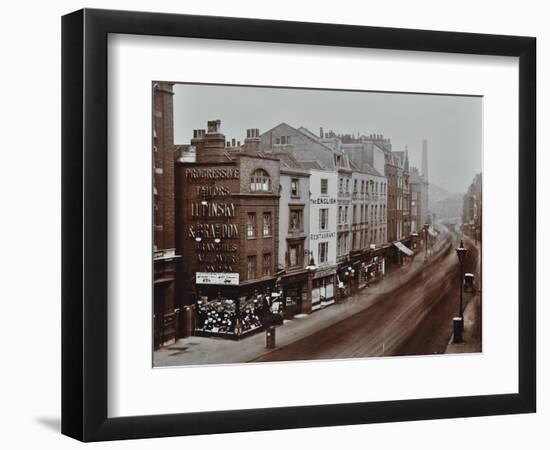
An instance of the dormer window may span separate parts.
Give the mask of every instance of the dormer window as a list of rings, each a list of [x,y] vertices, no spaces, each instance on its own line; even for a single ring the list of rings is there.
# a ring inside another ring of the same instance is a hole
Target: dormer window
[[[250,192],[271,192],[271,179],[269,175],[264,169],[258,169],[252,173],[250,180]]]

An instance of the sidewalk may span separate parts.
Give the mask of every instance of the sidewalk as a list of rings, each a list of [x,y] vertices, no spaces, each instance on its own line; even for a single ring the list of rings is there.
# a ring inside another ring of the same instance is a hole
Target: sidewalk
[[[482,351],[481,330],[481,293],[477,292],[469,300],[464,310],[464,342],[459,344],[453,343],[453,336],[451,336],[445,353],[478,353]],[[481,280],[480,275],[480,269],[481,259],[479,256],[478,259],[475,276],[475,280]],[[472,241],[468,238],[469,244],[474,245]],[[476,247],[479,253],[480,251],[479,244]]]
[[[481,325],[480,321],[481,311],[480,296],[478,294],[469,301],[464,313],[464,342],[459,344],[453,343],[453,335],[450,339],[445,353],[477,353],[481,352]]]
[[[418,253],[410,263],[398,269],[391,271],[378,282],[357,292],[352,296],[337,303],[308,315],[299,315],[288,321],[276,329],[276,340],[277,348],[281,348],[343,320],[367,308],[378,301],[382,294],[387,294],[420,273],[424,270],[423,254]],[[259,333],[236,341],[219,338],[193,336],[180,339],[174,344],[154,352],[153,361],[155,367],[189,365],[239,363],[249,362],[259,358],[274,350],[265,348],[265,332]],[[440,253],[445,245],[438,245],[435,256]]]

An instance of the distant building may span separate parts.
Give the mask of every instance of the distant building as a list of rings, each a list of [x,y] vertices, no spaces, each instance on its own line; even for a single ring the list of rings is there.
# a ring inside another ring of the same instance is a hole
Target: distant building
[[[420,222],[425,223],[430,222],[429,214],[429,184],[430,182],[428,168],[428,142],[425,138],[422,141],[422,175],[421,173],[422,181],[421,197],[420,200],[421,208],[419,212]]]
[[[401,240],[404,238],[409,236],[411,232],[410,205],[411,198],[410,193],[409,176],[410,178],[408,151],[406,146],[404,151],[394,151],[393,154],[397,159],[398,170],[397,189],[397,210],[396,212],[398,216],[397,227],[397,240]]]
[[[482,176],[480,172],[474,178],[466,193],[463,198],[463,212],[462,216],[463,232],[469,235],[477,241],[481,241],[482,235]]]
[[[363,137],[358,136],[335,134],[332,130],[325,134],[321,129],[321,141],[332,148],[335,153],[336,163],[345,166],[338,171],[343,174],[345,169],[351,172],[351,182],[350,193],[346,192],[346,178],[341,176],[343,180],[341,197],[342,217],[351,216],[348,220],[351,225],[350,231],[345,224],[339,224],[339,231],[342,237],[340,243],[340,250],[339,279],[343,286],[346,293],[352,293],[354,288],[362,286],[368,281],[368,275],[383,273],[385,269],[383,247],[387,240],[387,180],[384,174],[385,159],[383,149],[365,141]],[[346,248],[342,249],[344,242],[343,237],[347,234],[351,239]],[[351,196],[351,205],[346,215],[346,205],[350,203],[346,196]],[[371,262],[376,258],[376,264]]]

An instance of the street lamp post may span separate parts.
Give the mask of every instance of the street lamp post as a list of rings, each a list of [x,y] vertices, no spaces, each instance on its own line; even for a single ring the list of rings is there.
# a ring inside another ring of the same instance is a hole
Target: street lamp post
[[[307,304],[305,308],[300,312],[308,314],[312,312],[312,301],[313,279],[313,275],[317,267],[314,261],[313,252],[307,251],[306,255],[310,255],[309,263],[306,267],[308,274],[307,298]]]
[[[460,293],[459,312],[457,317],[453,318],[453,329],[454,333],[453,340],[455,343],[459,343],[463,342],[464,321],[463,310],[463,287],[464,265],[464,260],[467,250],[464,246],[463,242],[461,239],[459,247],[455,249],[459,260],[460,266],[460,277],[459,281]]]

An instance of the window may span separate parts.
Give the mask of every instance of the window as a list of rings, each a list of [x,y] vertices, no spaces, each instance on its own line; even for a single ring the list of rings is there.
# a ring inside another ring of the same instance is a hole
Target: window
[[[256,169],[251,176],[250,181],[250,192],[267,191],[271,191],[271,180],[269,174],[265,170],[261,169]]]
[[[346,188],[345,190],[346,194],[349,194],[349,186],[350,182],[349,184],[350,180],[348,179],[346,179]]]
[[[286,144],[290,144],[290,136],[279,136],[281,137],[277,137],[275,143],[278,144],[284,145]]]
[[[299,195],[299,179],[294,178],[292,179],[291,180],[291,196],[296,197],[300,196]]]
[[[361,194],[364,194],[365,192],[365,180],[362,180],[361,183]]]
[[[342,194],[343,192],[343,181],[344,181],[341,177],[339,180],[339,193]]]
[[[276,144],[280,144],[284,145],[286,144],[290,144],[290,136],[281,136],[276,138]]]
[[[247,220],[247,236],[248,238],[252,238],[256,237],[256,214],[254,213],[248,213]]]
[[[293,267],[300,266],[302,265],[301,261],[303,261],[302,252],[302,245],[300,244],[292,244],[289,248],[287,265],[289,266],[287,267]]]
[[[357,223],[357,208],[355,204],[353,207],[353,214],[352,223],[355,224]]]
[[[356,194],[357,194],[358,186],[358,180],[356,179],[354,180],[354,184],[353,193]]]
[[[247,261],[247,278],[250,279],[255,279],[256,277],[256,257],[257,256],[253,255],[252,256],[248,256]]]
[[[343,207],[341,206],[339,206],[338,213],[338,223],[340,224],[344,223],[343,216]]]
[[[321,185],[320,187],[321,191],[321,195],[327,195],[328,193],[328,179],[321,179],[320,181]]]
[[[320,209],[319,212],[319,229],[322,230],[327,230],[328,228],[328,209]]]
[[[271,221],[271,213],[269,212],[265,212],[263,216],[263,236],[266,237],[271,236],[271,228],[272,230]]]
[[[326,242],[322,242],[318,244],[318,248],[319,262],[321,264],[326,263],[328,260],[328,243]]]
[[[344,223],[348,224],[348,210],[349,210],[348,206],[345,206],[344,221]]]
[[[271,274],[271,268],[272,262],[271,253],[267,253],[263,255],[263,268],[262,275],[265,276],[270,276]]]
[[[300,209],[291,209],[290,211],[289,222],[289,230],[290,232],[294,232],[303,231],[302,224],[303,211]]]

